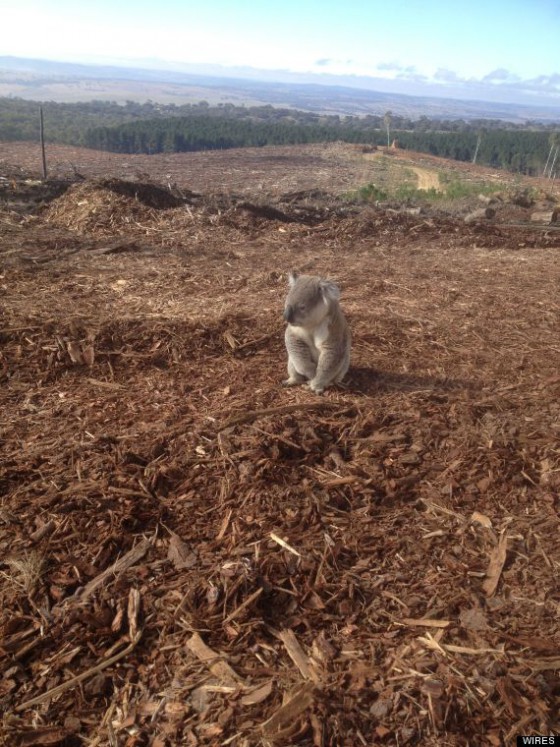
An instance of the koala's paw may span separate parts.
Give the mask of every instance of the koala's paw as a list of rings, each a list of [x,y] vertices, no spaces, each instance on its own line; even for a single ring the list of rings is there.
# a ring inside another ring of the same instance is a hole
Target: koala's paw
[[[308,384],[308,388],[312,391],[317,394],[321,394],[324,392],[325,386],[321,383],[320,383],[315,380],[311,380]]]
[[[299,379],[289,378],[287,379],[282,381],[282,386],[285,387],[290,387],[300,385],[305,382]]]

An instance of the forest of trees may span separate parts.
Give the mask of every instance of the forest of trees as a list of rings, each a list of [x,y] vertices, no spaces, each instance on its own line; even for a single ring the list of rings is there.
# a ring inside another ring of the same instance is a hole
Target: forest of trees
[[[123,153],[147,153],[176,152],[270,145],[282,145],[338,141],[376,145],[386,145],[386,130],[352,120],[326,124],[271,123],[196,115],[162,120],[143,120],[123,125],[90,129],[86,134],[84,144],[88,147]],[[477,162],[526,174],[541,173],[550,147],[550,133],[525,130],[489,130],[480,136]],[[404,130],[392,128],[392,137],[398,139],[399,147],[462,161],[473,161],[479,132],[456,132]]]
[[[462,161],[471,161],[476,157],[477,163],[527,174],[541,174],[553,148],[558,147],[558,137],[553,127],[529,121],[522,127],[497,120],[445,120],[422,117],[415,120],[388,112],[382,116],[351,116],[323,115],[268,106],[249,107],[226,104],[210,107],[206,101],[182,106],[129,102],[124,105],[108,102],[95,101],[76,104],[43,103],[43,108],[47,141],[123,153],[157,153],[340,141],[385,146],[388,138],[398,140],[400,147]],[[39,131],[39,103],[18,99],[0,98],[0,141],[37,140]]]

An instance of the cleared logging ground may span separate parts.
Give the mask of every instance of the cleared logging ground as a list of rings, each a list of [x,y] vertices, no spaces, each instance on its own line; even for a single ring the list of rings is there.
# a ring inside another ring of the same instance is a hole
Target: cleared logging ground
[[[0,585],[3,667],[3,738],[10,744],[243,745],[268,744],[337,745],[373,744],[480,745],[510,743],[516,734],[557,732],[559,616],[560,354],[558,232],[440,215],[414,215],[373,207],[355,207],[309,191],[290,201],[219,197],[178,171],[175,182],[200,194],[180,205],[164,204],[165,187],[139,182],[135,194],[107,168],[108,181],[78,181],[26,213],[40,186],[10,181],[0,215],[1,301]],[[339,282],[355,343],[347,384],[318,397],[303,389],[281,389],[285,366],[281,314],[288,268],[331,276]],[[226,175],[250,185],[256,161],[237,156]],[[274,180],[306,191],[288,157]],[[330,176],[343,188],[359,186],[341,162]]]

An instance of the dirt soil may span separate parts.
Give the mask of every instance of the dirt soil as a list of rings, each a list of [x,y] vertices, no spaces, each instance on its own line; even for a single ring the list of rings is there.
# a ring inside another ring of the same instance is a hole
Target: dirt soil
[[[340,195],[367,182],[372,164],[348,146],[133,158],[59,150],[60,161],[51,153],[54,180],[42,184],[23,146],[0,145],[0,603],[0,744],[138,747],[292,745],[324,746],[387,745],[511,745],[517,735],[559,733],[560,557],[560,231],[530,224],[530,208],[504,201],[495,219],[465,222],[461,215],[351,204]],[[318,396],[303,388],[282,388],[286,365],[282,315],[289,268],[337,280],[353,336],[352,364],[345,383]]]

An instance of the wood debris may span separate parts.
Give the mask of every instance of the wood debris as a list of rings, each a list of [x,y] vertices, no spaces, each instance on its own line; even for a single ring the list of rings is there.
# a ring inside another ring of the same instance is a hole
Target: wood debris
[[[503,533],[496,547],[492,553],[486,574],[486,578],[482,585],[482,587],[487,596],[491,596],[496,592],[505,562],[507,555],[507,550],[508,536]]]
[[[494,218],[463,222],[479,200],[455,214],[423,210],[420,214],[349,203],[337,194],[368,182],[377,163],[341,145],[182,155],[181,200],[141,172],[164,162],[159,158],[118,160],[125,176],[37,187],[46,204],[30,213],[17,212],[8,199],[0,207],[0,409],[0,696],[5,744],[63,744],[212,747],[220,745],[489,745],[513,744],[517,734],[558,733],[560,519],[559,234],[552,225],[531,224],[529,208],[500,199]],[[304,388],[282,388],[286,362],[281,319],[289,268],[333,277],[339,282],[354,341],[349,379],[318,397]],[[106,153],[97,174],[117,163]]]

